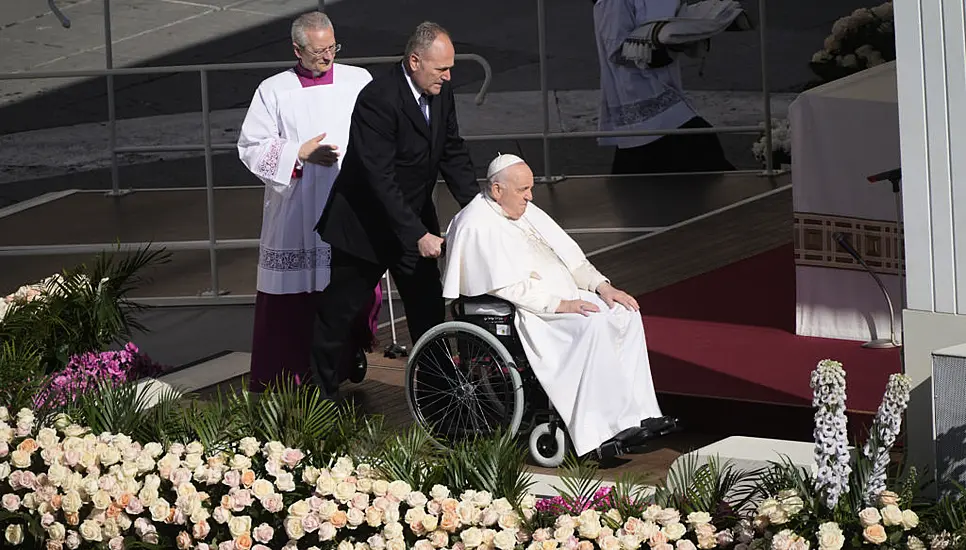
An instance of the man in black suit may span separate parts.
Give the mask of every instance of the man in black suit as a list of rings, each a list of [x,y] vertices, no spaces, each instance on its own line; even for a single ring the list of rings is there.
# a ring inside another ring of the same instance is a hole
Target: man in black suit
[[[346,156],[315,231],[332,247],[331,282],[318,298],[312,360],[323,390],[334,398],[338,389],[337,365],[345,347],[352,322],[366,304],[374,286],[388,269],[404,302],[410,334],[414,342],[426,331],[444,320],[444,304],[437,261],[443,242],[432,193],[440,172],[460,207],[467,205],[479,191],[469,153],[459,133],[454,96],[449,76],[456,52],[447,31],[435,23],[425,22],[419,25],[407,44],[403,61],[390,72],[373,80],[360,92],[353,112]]]

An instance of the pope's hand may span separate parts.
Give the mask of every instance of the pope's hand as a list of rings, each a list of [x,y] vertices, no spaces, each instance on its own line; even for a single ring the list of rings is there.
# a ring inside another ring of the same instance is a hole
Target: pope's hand
[[[326,136],[326,132],[309,140],[302,144],[298,152],[298,158],[304,163],[312,163],[324,166],[332,166],[338,161],[339,153],[337,152],[338,146],[322,144],[321,142]]]
[[[593,303],[583,300],[577,299],[575,300],[562,300],[557,308],[556,313],[579,313],[586,316],[593,312],[599,312],[599,307]]]
[[[607,283],[603,283],[598,287],[597,292],[607,305],[612,308],[615,303],[619,303],[627,309],[633,311],[639,311],[639,304],[634,298],[625,292],[618,289]]]
[[[427,258],[438,258],[441,254],[442,245],[445,240],[431,233],[427,233],[417,242],[420,255]]]

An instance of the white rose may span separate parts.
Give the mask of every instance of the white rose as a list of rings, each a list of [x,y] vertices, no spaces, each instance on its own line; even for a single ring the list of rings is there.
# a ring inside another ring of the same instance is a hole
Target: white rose
[[[284,520],[284,528],[289,538],[293,540],[300,540],[305,534],[301,519],[300,517],[290,516]]]
[[[516,545],[516,533],[513,531],[504,529],[497,533],[494,538],[493,543],[496,548],[500,550],[513,550]]]
[[[389,490],[389,482],[385,480],[379,479],[373,481],[372,488],[372,493],[377,496],[384,496],[388,494]]]
[[[264,479],[257,479],[252,486],[252,492],[256,498],[260,499],[260,500],[274,493],[274,487],[271,481]]]
[[[81,523],[79,530],[81,536],[84,540],[94,542],[101,542],[103,539],[101,528],[99,524],[96,521],[88,519]]]
[[[63,541],[66,535],[66,529],[64,525],[58,522],[56,522],[47,527],[47,532],[50,539],[56,541]]]
[[[388,493],[400,501],[402,501],[412,490],[408,483],[400,480],[397,480],[390,483],[388,487]]]
[[[254,456],[259,450],[260,446],[258,442],[255,438],[251,437],[244,437],[239,443],[239,449],[245,456],[250,457]]]
[[[79,534],[75,531],[71,530],[66,534],[65,539],[65,544],[69,550],[74,550],[80,546],[81,542],[81,538]]]
[[[878,510],[872,507],[867,507],[859,512],[859,518],[863,527],[865,527],[879,523],[881,516]]]
[[[450,496],[450,490],[445,486],[437,484],[432,487],[430,491],[430,497],[435,500],[442,500]]]
[[[460,539],[467,548],[471,549],[480,546],[483,542],[483,535],[481,530],[475,527],[470,527],[462,532],[460,535]]]
[[[666,525],[662,530],[667,538],[671,541],[675,541],[681,538],[686,533],[687,529],[684,524],[678,522]]]
[[[31,464],[31,454],[25,451],[17,449],[10,454],[10,463],[16,468],[24,469],[29,467]]]
[[[5,540],[10,544],[14,546],[20,545],[24,539],[23,527],[19,524],[11,524],[13,525],[8,525],[5,531]]]
[[[107,491],[101,490],[96,491],[91,498],[91,501],[95,507],[100,510],[106,510],[111,504],[111,496]]]
[[[276,477],[275,484],[279,492],[293,492],[296,488],[294,477],[290,472],[280,472]]]
[[[917,514],[913,511],[908,509],[902,511],[902,515],[901,524],[904,530],[909,530],[913,529],[917,527],[919,523],[919,519]]]
[[[884,525],[891,526],[900,525],[902,522],[902,512],[897,505],[887,505],[882,508],[881,514]]]
[[[687,522],[693,525],[707,524],[711,522],[711,516],[706,512],[694,512],[687,515]]]
[[[252,518],[248,516],[234,516],[228,522],[229,531],[234,538],[237,538],[244,534],[250,534],[252,522]]]

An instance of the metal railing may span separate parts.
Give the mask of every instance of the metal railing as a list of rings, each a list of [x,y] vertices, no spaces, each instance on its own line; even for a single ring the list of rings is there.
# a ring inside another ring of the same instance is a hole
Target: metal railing
[[[209,250],[211,288],[200,295],[217,299],[220,294],[218,277],[217,250],[258,248],[259,239],[215,239],[213,155],[215,151],[235,151],[236,143],[213,143],[211,136],[211,115],[208,82],[209,73],[216,71],[271,69],[292,67],[293,61],[239,63],[120,68],[113,68],[110,0],[104,0],[105,69],[43,72],[0,73],[0,81],[89,77],[105,77],[107,86],[108,126],[111,161],[111,189],[107,196],[119,197],[127,193],[120,185],[118,155],[128,153],[204,152],[208,229],[208,240],[170,241],[151,243],[172,250]],[[199,72],[203,131],[202,144],[132,146],[118,146],[114,80],[115,76],[186,73]],[[542,118],[541,132],[473,135],[462,136],[467,141],[516,140],[542,140],[544,175],[537,182],[552,182],[560,178],[553,175],[551,164],[550,140],[586,138],[687,134],[764,132],[765,151],[772,151],[770,90],[767,75],[767,27],[766,0],[758,1],[762,91],[764,126],[718,126],[710,128],[659,130],[553,132],[550,127],[550,95],[547,70],[546,21],[545,0],[536,0],[538,15],[538,39]],[[33,246],[0,246],[0,256],[20,256],[85,253],[116,250],[119,246],[104,243]],[[472,61],[480,64],[484,71],[483,83],[475,99],[478,106],[483,103],[492,79],[492,69],[486,59],[476,54],[457,54],[457,61]],[[340,63],[361,65],[399,62],[400,55],[338,59]],[[641,228],[594,228],[593,232],[646,232]],[[51,9],[65,27],[70,27],[69,19],[60,12],[52,0],[48,0]],[[776,175],[770,154],[766,154],[764,176]],[[136,249],[149,243],[121,243],[121,249]],[[324,10],[325,0],[319,0],[319,9]]]

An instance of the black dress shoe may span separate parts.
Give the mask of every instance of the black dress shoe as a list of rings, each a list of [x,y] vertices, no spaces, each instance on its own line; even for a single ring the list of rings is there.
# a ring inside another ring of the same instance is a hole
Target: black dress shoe
[[[649,418],[642,421],[640,427],[656,436],[665,435],[674,431],[678,431],[680,429],[678,425],[677,419],[669,416],[663,416],[661,417]]]

